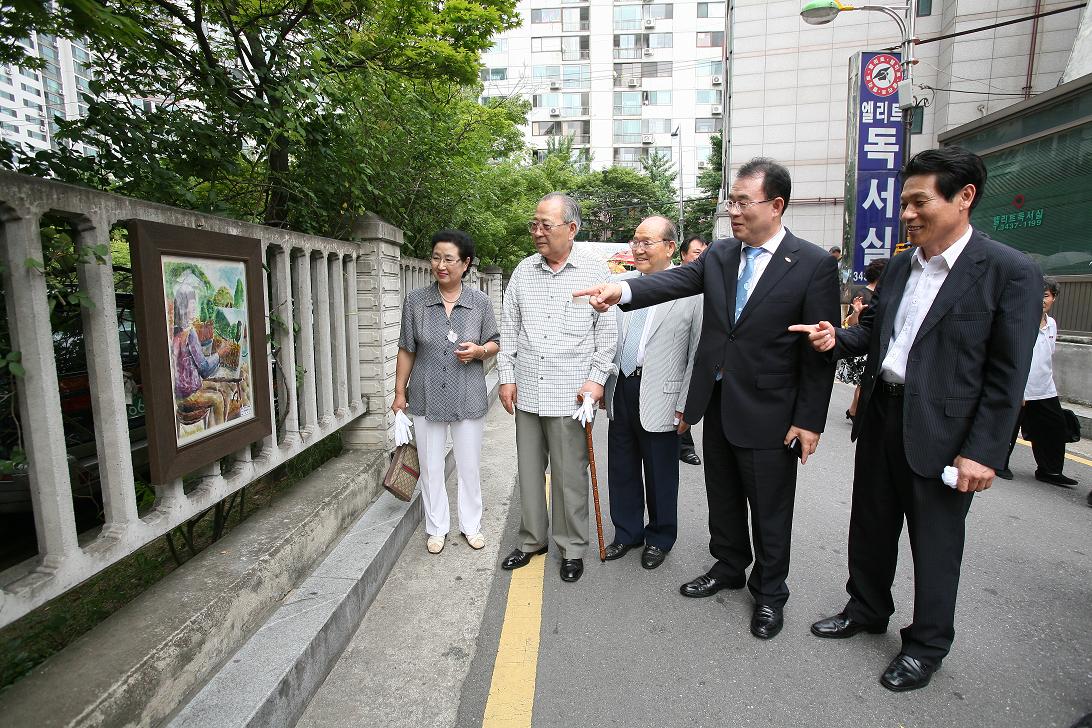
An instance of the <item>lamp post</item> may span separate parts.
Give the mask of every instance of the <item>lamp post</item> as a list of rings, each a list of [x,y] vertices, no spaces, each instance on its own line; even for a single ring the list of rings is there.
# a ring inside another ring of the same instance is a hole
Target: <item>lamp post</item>
[[[679,214],[678,233],[679,239],[677,242],[680,250],[684,240],[684,224],[683,220],[684,216],[683,169],[682,162],[682,145],[681,124],[671,134],[672,137],[678,137],[678,161],[677,165],[679,186]]]
[[[907,0],[906,5],[866,5],[854,6],[842,3],[837,0],[812,0],[801,9],[800,16],[805,22],[812,25],[820,25],[833,22],[840,12],[860,10],[882,12],[895,21],[899,28],[901,35],[903,78],[898,85],[898,103],[902,113],[904,132],[902,149],[903,165],[909,160],[910,144],[914,105],[913,98],[912,73],[914,63],[913,52],[915,37],[915,16],[913,4],[916,0]]]

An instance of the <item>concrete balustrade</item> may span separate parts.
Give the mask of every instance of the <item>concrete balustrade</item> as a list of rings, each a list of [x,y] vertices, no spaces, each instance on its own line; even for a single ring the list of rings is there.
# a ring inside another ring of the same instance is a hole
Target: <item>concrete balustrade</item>
[[[20,352],[26,373],[16,384],[22,442],[28,457],[27,477],[38,541],[38,555],[0,573],[0,627],[64,592],[265,475],[331,433],[341,430],[349,447],[389,448],[388,398],[392,395],[403,269],[399,264],[402,231],[380,220],[371,218],[361,225],[357,241],[342,241],[295,233],[169,207],[11,173],[0,173],[0,252],[12,349]],[[253,332],[255,342],[272,339],[269,370],[276,425],[271,435],[235,453],[226,472],[217,461],[182,480],[154,484],[157,500],[148,514],[138,514],[132,460],[133,443],[128,430],[112,263],[86,262],[79,267],[79,289],[94,304],[81,311],[105,525],[96,532],[77,534],[45,279],[27,260],[43,260],[39,223],[46,212],[70,220],[77,247],[109,244],[111,226],[134,218],[261,239],[268,276],[265,309],[270,331]],[[409,268],[423,280],[430,270],[416,264]]]

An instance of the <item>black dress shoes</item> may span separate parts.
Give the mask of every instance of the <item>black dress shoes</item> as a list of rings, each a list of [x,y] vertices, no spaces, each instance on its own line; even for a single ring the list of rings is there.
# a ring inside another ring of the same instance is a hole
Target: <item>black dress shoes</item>
[[[1007,480],[1013,480],[1014,476],[1011,470],[1007,467],[1002,469],[995,471],[995,476],[1002,479]]]
[[[933,673],[941,667],[939,663],[932,663],[920,660],[905,653],[900,652],[889,665],[881,677],[880,681],[883,686],[891,691],[900,692],[924,688],[930,681]]]
[[[854,621],[843,612],[816,622],[811,626],[812,635],[823,638],[841,639],[851,637],[863,631],[875,634],[881,634],[887,631],[887,624],[871,624]]]
[[[581,558],[575,559],[562,559],[560,570],[560,576],[563,581],[568,582],[574,582],[580,579],[583,572],[583,562]]]
[[[642,567],[649,570],[654,569],[662,564],[666,557],[666,551],[651,545],[646,545],[642,554],[641,561]]]
[[[641,546],[643,543],[627,544],[622,544],[617,542],[613,542],[606,547],[605,552],[605,556],[606,560],[615,560],[620,558],[626,554],[631,549]]]
[[[695,451],[691,450],[681,452],[680,457],[680,461],[690,465],[701,465],[702,461]]]
[[[519,549],[513,550],[504,560],[500,567],[505,570],[514,570],[526,566],[534,555],[546,554],[549,547],[545,546],[540,549],[532,552],[524,552]]]
[[[735,579],[728,580],[714,577],[706,574],[684,584],[680,588],[680,592],[683,596],[695,598],[709,597],[724,589],[739,589],[745,587],[746,579],[742,575]]]
[[[1036,480],[1064,487],[1071,487],[1077,485],[1078,481],[1068,477],[1060,473],[1049,473],[1036,469],[1035,474]]]
[[[767,605],[756,605],[752,617],[750,628],[753,635],[761,639],[771,639],[779,633],[783,626],[783,614],[781,609]]]

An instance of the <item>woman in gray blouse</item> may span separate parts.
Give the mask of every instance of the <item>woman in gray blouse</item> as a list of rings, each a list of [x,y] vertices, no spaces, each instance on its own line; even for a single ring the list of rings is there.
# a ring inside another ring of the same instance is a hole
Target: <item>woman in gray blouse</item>
[[[431,265],[436,282],[409,292],[404,301],[396,371],[394,411],[406,409],[413,418],[416,441],[421,461],[421,487],[429,553],[438,554],[443,549],[450,522],[444,463],[446,439],[450,429],[458,477],[458,513],[460,529],[472,548],[481,549],[486,544],[480,530],[482,507],[479,469],[484,421],[488,405],[483,361],[499,351],[499,333],[490,299],[483,293],[462,284],[474,257],[474,243],[466,233],[456,230],[443,230],[433,235]]]

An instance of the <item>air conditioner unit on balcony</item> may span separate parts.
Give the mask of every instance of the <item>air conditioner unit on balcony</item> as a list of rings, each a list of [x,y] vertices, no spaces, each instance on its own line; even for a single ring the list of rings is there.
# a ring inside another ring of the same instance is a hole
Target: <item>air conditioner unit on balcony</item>
[[[711,76],[711,84],[715,86],[721,85],[723,81],[722,76],[718,75]]]
[[[561,81],[556,79],[552,79],[549,84],[551,90],[558,90],[562,88]]]
[[[715,104],[710,107],[710,113],[713,115],[721,115],[723,110],[721,104]]]
[[[647,48],[643,49],[643,56],[647,57],[651,57],[655,54],[652,48]]]
[[[635,88],[639,87],[641,83],[640,79],[630,78],[627,82],[627,87]]]
[[[551,107],[549,110],[549,115],[554,117],[561,116],[561,111],[559,107]]]
[[[656,27],[656,23],[655,19],[651,18],[645,18],[643,22],[643,27],[646,29],[653,29]]]
[[[654,143],[654,135],[647,134],[642,136],[642,144],[646,144],[646,145]]]
[[[704,161],[699,161],[697,164],[697,168],[700,170],[704,170],[708,168],[708,162]]]

